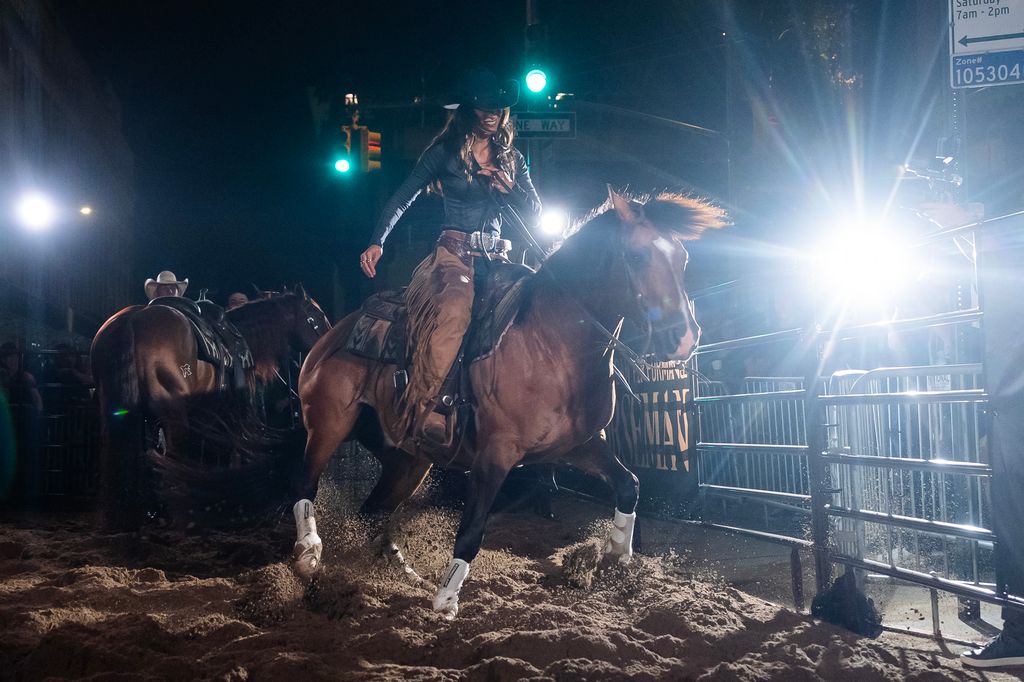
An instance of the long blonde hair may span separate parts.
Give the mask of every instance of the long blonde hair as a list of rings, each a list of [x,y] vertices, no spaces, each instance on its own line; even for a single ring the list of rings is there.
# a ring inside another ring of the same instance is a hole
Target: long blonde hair
[[[423,152],[441,143],[449,153],[457,154],[461,161],[467,182],[472,182],[478,166],[472,152],[473,131],[477,124],[477,120],[474,108],[466,105],[462,105],[449,112],[446,123]],[[490,140],[495,159],[500,169],[506,173],[513,182],[515,181],[514,130],[509,107],[501,108],[498,129]],[[436,181],[428,187],[428,191],[439,194],[443,192],[440,182]]]

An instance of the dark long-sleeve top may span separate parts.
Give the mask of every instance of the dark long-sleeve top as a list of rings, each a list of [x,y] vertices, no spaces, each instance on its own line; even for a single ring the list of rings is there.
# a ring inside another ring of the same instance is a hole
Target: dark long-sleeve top
[[[382,245],[403,214],[429,184],[439,180],[442,188],[445,218],[443,228],[468,232],[480,230],[500,233],[502,218],[487,195],[492,191],[499,203],[506,202],[521,216],[528,226],[536,221],[541,211],[541,202],[530,178],[525,159],[518,150],[512,149],[515,164],[514,185],[507,195],[491,189],[486,178],[467,179],[464,165],[457,152],[450,151],[441,144],[436,144],[424,152],[409,177],[389,199],[373,232],[370,245]]]

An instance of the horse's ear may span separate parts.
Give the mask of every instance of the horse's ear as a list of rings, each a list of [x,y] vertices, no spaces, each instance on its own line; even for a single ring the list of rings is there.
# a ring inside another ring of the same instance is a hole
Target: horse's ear
[[[298,296],[305,300],[309,300],[309,297],[301,282],[295,286],[294,293]]]
[[[609,197],[613,208],[621,221],[625,223],[632,223],[639,222],[641,216],[637,210],[632,206],[630,201],[625,197],[615,192],[608,184]]]
[[[282,290],[281,290],[283,294],[287,294],[292,293],[291,289],[288,285],[284,284],[283,286],[282,284]]]

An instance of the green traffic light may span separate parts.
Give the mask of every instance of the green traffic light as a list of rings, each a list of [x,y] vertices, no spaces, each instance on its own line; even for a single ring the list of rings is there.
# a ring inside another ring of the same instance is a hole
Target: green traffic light
[[[349,172],[351,168],[351,164],[348,159],[341,158],[336,161],[334,165],[335,170],[340,173],[345,173]]]
[[[541,93],[547,86],[547,76],[544,70],[538,69],[531,69],[526,75],[525,81],[528,89],[533,93]]]

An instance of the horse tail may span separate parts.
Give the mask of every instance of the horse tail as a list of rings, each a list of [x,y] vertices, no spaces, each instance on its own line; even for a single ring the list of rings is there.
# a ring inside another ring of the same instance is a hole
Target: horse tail
[[[99,392],[104,445],[101,466],[101,493],[103,520],[110,527],[128,529],[137,527],[142,517],[138,502],[142,494],[142,463],[145,446],[145,419],[142,413],[140,382],[137,361],[134,326],[130,318],[102,329],[93,349],[93,364]]]
[[[129,319],[122,327],[123,351],[121,363],[114,363],[113,385],[117,387],[116,393],[124,404],[119,409],[136,410],[140,403],[140,384],[135,345],[135,331],[133,322]]]
[[[189,426],[187,456],[150,450],[147,457],[162,481],[162,493],[174,514],[186,513],[191,522],[222,527],[245,525],[275,517],[285,508],[292,482],[301,464],[305,430],[281,430],[268,426],[249,392],[244,389],[224,393],[200,394],[186,397],[185,405]]]

